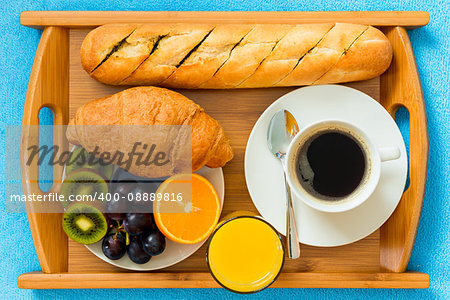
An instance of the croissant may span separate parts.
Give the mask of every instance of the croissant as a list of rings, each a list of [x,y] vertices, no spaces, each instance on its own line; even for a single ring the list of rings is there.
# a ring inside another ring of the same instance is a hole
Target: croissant
[[[143,144],[156,145],[167,155],[169,163],[157,167],[146,164],[140,164],[135,161],[130,165],[126,165],[126,169],[134,175],[146,177],[160,177],[169,176],[182,171],[188,165],[194,172],[205,165],[212,168],[221,167],[233,158],[232,149],[223,129],[217,121],[204,112],[200,106],[179,93],[162,88],[152,87],[134,87],[110,96],[89,102],[78,108],[66,131],[66,135],[70,143],[83,146],[87,151],[97,153],[110,153],[110,157],[115,153],[129,153],[138,141],[142,150]],[[122,167],[119,155],[110,162]],[[148,125],[189,125],[187,126],[146,126]]]

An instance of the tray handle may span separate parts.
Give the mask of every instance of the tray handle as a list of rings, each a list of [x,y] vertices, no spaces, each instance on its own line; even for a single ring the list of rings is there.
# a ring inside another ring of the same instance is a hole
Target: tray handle
[[[38,132],[39,119],[38,115],[41,108],[46,107],[50,108],[54,114],[54,125],[63,125],[68,123],[68,104],[69,94],[68,90],[69,76],[69,29],[61,27],[46,27],[43,32],[37,49],[30,76],[25,102],[22,125],[20,154],[21,164],[22,185],[24,194],[45,194],[40,188],[38,182],[38,164],[25,165],[28,146],[33,145],[39,145]],[[29,223],[37,255],[43,272],[48,273],[66,272],[68,268],[68,254],[67,237],[62,229],[61,222],[62,218],[60,213],[35,213],[34,203],[28,201],[26,206]],[[61,129],[56,126],[53,135],[54,143],[66,149],[64,134]],[[55,166],[53,179],[55,183],[50,191],[55,191],[58,187],[57,181],[61,178],[62,166]]]
[[[380,263],[382,271],[399,272],[404,272],[409,262],[417,231],[425,192],[428,156],[428,135],[425,105],[420,80],[411,44],[406,29],[402,27],[388,27],[382,29],[392,44],[394,56],[391,66],[381,77],[381,103],[390,113],[394,117],[397,109],[403,106],[408,109],[410,116],[410,156],[409,160],[410,170],[410,186],[404,193],[398,206],[391,217],[381,228],[380,255]]]

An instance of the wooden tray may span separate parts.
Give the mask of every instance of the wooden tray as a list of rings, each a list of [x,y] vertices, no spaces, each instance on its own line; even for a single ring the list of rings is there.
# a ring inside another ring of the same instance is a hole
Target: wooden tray
[[[350,22],[374,25],[381,28],[390,40],[394,50],[394,58],[391,66],[381,77],[366,81],[347,84],[374,97],[394,116],[397,109],[404,105],[410,112],[410,185],[393,215],[380,229],[364,239],[349,245],[331,248],[324,248],[302,245],[302,257],[297,260],[286,260],[282,275],[271,287],[354,288],[428,288],[429,276],[423,273],[406,271],[419,221],[425,188],[428,153],[427,123],[423,95],[411,45],[405,28],[413,28],[427,25],[429,18],[428,12],[22,12],[21,24],[44,30],[36,54],[28,86],[23,116],[23,125],[39,125],[38,114],[42,107],[52,108],[54,115],[54,124],[67,124],[69,119],[80,105],[94,99],[120,91],[123,87],[106,86],[90,78],[81,68],[79,56],[80,44],[90,28],[107,23],[126,22],[252,23],[289,23]],[[126,271],[113,266],[94,256],[83,246],[68,240],[61,227],[61,215],[33,213],[33,205],[28,205],[27,210],[32,235],[42,271],[23,274],[18,277],[18,287],[31,289],[70,288],[202,288],[219,287],[207,271],[204,247],[183,262],[159,271],[142,273]],[[181,90],[181,92],[204,107],[209,114],[220,121],[230,138],[236,157],[225,166],[226,196],[223,213],[239,210],[256,211],[246,188],[243,169],[243,157],[248,136],[252,127],[259,116],[271,102],[294,88],[269,88],[263,89],[228,90]],[[36,182],[30,180],[32,174],[37,174],[37,167],[26,167],[22,164],[23,193],[43,193]],[[61,167],[54,170],[54,179],[61,179]],[[31,142],[27,136],[23,136],[23,150]],[[55,135],[56,142],[63,140],[60,135]]]

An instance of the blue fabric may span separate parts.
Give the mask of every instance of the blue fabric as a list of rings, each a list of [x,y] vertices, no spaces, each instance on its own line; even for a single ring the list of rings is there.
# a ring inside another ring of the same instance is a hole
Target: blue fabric
[[[1,141],[0,180],[4,182],[4,124],[20,124],[27,84],[34,56],[41,32],[20,25],[19,16],[22,10],[427,10],[432,18],[427,26],[409,32],[417,60],[427,107],[430,144],[430,154],[426,195],[416,241],[408,269],[425,272],[431,275],[431,285],[429,289],[423,290],[281,289],[269,289],[250,297],[273,298],[374,298],[396,298],[409,299],[414,298],[439,299],[450,298],[450,246],[449,242],[450,216],[448,187],[450,183],[450,139],[449,76],[450,2],[446,0],[349,0],[337,1],[315,0],[266,0],[214,0],[168,1],[158,0],[148,1],[136,0],[124,1],[104,0],[99,2],[88,0],[42,0],[36,1],[11,0],[3,2],[0,8],[1,39],[0,46],[0,64],[2,73],[0,77]],[[0,298],[86,298],[108,299],[145,298],[160,299],[187,298],[207,299],[239,297],[222,289],[210,289],[196,290],[192,289],[112,290],[51,290],[35,291],[18,289],[16,280],[21,273],[40,270],[25,214],[6,214],[4,204],[4,185],[0,184],[0,221]]]

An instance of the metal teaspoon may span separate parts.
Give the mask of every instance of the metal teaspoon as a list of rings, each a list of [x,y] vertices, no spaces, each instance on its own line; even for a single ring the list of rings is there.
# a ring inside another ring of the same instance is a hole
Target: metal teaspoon
[[[299,130],[298,124],[295,119],[289,111],[283,109],[277,112],[271,119],[268,130],[267,137],[268,146],[273,155],[281,161],[283,168],[283,173],[285,184],[287,202],[286,229],[286,240],[288,255],[289,259],[297,259],[300,255],[300,250],[296,225],[293,209],[291,194],[290,188],[286,180],[286,160],[285,162],[286,153],[290,143]]]

